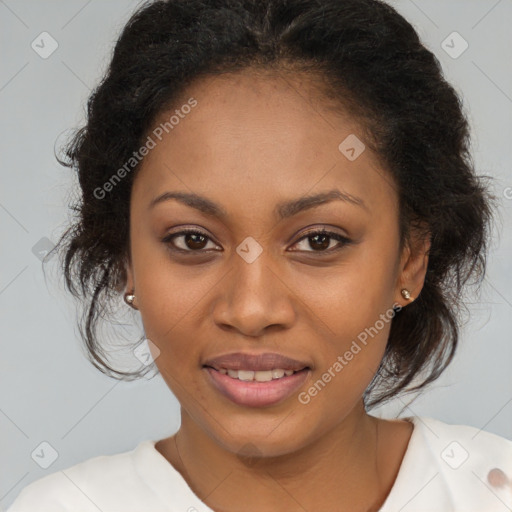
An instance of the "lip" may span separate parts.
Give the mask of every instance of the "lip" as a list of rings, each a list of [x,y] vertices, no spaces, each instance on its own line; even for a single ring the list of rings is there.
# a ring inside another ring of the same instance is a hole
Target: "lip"
[[[306,361],[300,361],[282,354],[269,352],[254,354],[243,352],[234,352],[220,355],[205,361],[202,367],[208,375],[210,384],[225,397],[238,405],[252,407],[263,407],[276,404],[286,399],[301,387],[311,374],[311,365]],[[293,370],[294,374],[270,381],[265,382],[247,381],[232,378],[228,375],[220,373],[221,368],[229,370],[239,370],[266,371],[274,369]]]
[[[210,367],[216,370],[222,368],[236,370],[243,370],[262,371],[276,369],[292,370],[297,372],[305,368],[310,368],[309,362],[299,361],[281,354],[275,353],[269,353],[253,354],[242,352],[235,352],[221,355],[203,362],[203,366]]]
[[[221,373],[213,367],[205,366],[204,369],[208,375],[208,380],[217,391],[237,405],[249,407],[264,407],[274,405],[287,399],[299,389],[304,384],[311,374],[311,368],[305,368],[291,375],[265,382],[243,381]]]

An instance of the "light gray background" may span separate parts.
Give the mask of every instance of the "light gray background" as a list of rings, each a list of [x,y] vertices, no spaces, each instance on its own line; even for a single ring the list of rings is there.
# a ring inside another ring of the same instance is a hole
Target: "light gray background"
[[[54,159],[54,144],[70,129],[81,123],[88,94],[103,74],[118,33],[138,3],[134,1],[69,0],[65,1],[0,0],[0,39],[1,57],[0,84],[1,125],[0,150],[1,160],[0,217],[1,241],[0,282],[1,348],[0,385],[0,505],[6,509],[24,486],[43,476],[94,456],[132,450],[142,439],[158,439],[173,433],[179,427],[178,404],[160,376],[132,383],[120,383],[102,375],[86,361],[77,335],[75,302],[58,284],[56,258],[49,263],[45,282],[41,262],[32,251],[45,238],[56,242],[68,219],[67,205],[73,172],[60,166]],[[479,172],[495,176],[495,192],[500,198],[500,217],[489,261],[488,276],[480,297],[470,298],[471,321],[463,328],[461,345],[456,361],[429,392],[419,397],[402,415],[413,414],[431,416],[450,423],[472,425],[512,439],[512,341],[510,333],[512,312],[512,143],[512,73],[510,64],[512,0],[399,0],[391,3],[416,27],[424,43],[438,56],[447,78],[463,96],[473,131],[475,161]],[[455,60],[446,53],[440,44],[455,30],[469,43],[469,48]],[[58,452],[58,457],[48,469],[41,469],[30,455],[44,440]],[[43,60],[30,45],[45,30],[58,42],[58,48],[49,58]],[[373,414],[390,417],[408,402],[399,401]]]

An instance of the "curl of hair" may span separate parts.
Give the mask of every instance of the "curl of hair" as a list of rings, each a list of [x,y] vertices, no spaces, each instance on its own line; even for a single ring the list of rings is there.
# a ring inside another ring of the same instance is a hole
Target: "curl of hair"
[[[401,249],[414,231],[432,238],[424,287],[416,300],[394,315],[384,358],[364,397],[367,409],[402,393],[418,390],[437,379],[452,360],[459,340],[458,314],[461,304],[461,292],[472,276],[478,284],[484,278],[493,198],[475,172],[469,149],[470,139],[462,102],[452,86],[445,82],[438,59],[421,43],[413,27],[389,5],[379,0],[173,0],[145,3],[130,17],[117,42],[106,74],[87,102],[87,122],[69,141],[62,164],[76,170],[82,195],[72,208],[78,215],[53,249],[63,253],[62,263],[67,287],[75,297],[81,297],[86,311],[80,331],[93,365],[114,378],[132,379],[139,373],[118,371],[109,365],[97,336],[97,328],[111,300],[119,296],[126,284],[125,266],[129,253],[129,215],[130,193],[137,167],[100,200],[95,194],[139,147],[159,114],[171,108],[186,92],[187,85],[199,78],[251,69],[277,73],[302,71],[323,84],[323,93],[361,122],[364,129],[365,143],[375,151],[396,184],[399,198]]]

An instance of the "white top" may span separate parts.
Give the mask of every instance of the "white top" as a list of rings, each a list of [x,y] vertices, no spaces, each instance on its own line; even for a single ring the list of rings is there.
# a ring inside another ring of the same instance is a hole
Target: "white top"
[[[414,416],[403,418],[413,422],[414,428],[396,480],[380,512],[509,512],[512,508],[512,441],[470,426],[452,425],[430,418]],[[147,440],[140,443],[134,450],[116,455],[94,457],[71,467],[48,475],[26,486],[7,512],[213,512],[193,492],[179,473],[155,448],[155,440]]]

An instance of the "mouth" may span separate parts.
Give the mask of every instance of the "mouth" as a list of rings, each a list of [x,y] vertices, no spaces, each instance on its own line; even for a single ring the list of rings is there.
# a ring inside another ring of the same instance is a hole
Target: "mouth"
[[[234,369],[221,367],[217,368],[211,366],[205,365],[204,368],[210,368],[220,373],[220,374],[229,376],[230,378],[246,382],[269,382],[275,380],[279,380],[293,375],[299,372],[311,369],[309,367],[305,367],[299,370],[286,369],[280,368],[274,368],[270,370],[258,370],[240,369],[236,370]]]
[[[265,407],[277,404],[291,397],[309,379],[312,372],[312,364],[307,361],[302,361],[277,353],[267,353],[253,354],[245,352],[235,352],[221,355],[203,362],[202,369],[206,373],[208,382],[214,391],[238,406],[253,407]]]
[[[253,380],[255,375],[267,380],[271,380],[274,378],[281,378],[285,375],[288,375],[290,371],[295,372],[300,371],[310,366],[310,362],[297,360],[279,353],[265,353],[253,354],[246,352],[236,352],[225,354],[203,361],[203,366],[212,368],[225,374],[236,371],[240,373],[242,380]],[[239,377],[232,373],[232,377]],[[250,372],[255,372],[252,376]],[[280,374],[284,371],[284,375]]]

